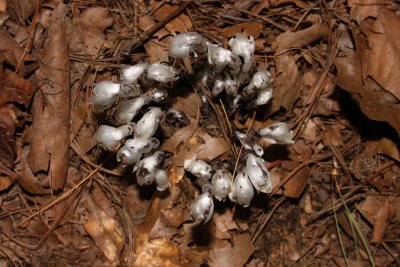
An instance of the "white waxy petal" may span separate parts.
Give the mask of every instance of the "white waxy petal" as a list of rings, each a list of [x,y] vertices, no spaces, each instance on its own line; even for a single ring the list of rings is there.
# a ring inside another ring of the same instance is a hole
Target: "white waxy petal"
[[[129,147],[124,146],[118,150],[116,157],[118,162],[120,162],[126,166],[129,165],[133,164],[139,161],[142,155],[142,152],[134,150],[129,149]]]
[[[201,160],[198,160],[188,159],[184,161],[184,169],[199,178],[203,178],[210,179],[212,170],[211,166],[209,165],[205,162]]]
[[[194,52],[194,50],[193,46],[196,45],[201,45],[204,40],[201,35],[195,32],[187,32],[185,33],[179,34],[172,38],[169,48],[169,56],[173,57],[174,58],[183,58],[191,56]]]
[[[270,193],[272,189],[272,181],[270,177],[267,169],[264,164],[264,162],[261,158],[256,156],[252,154],[249,154],[248,157],[246,164],[246,170],[250,180],[253,185],[256,189],[257,191],[265,193]]]
[[[292,132],[289,127],[287,123],[282,122],[278,122],[266,127],[259,130],[259,134],[263,137],[267,139],[270,143],[293,144],[294,142],[292,139]]]
[[[127,123],[131,121],[137,115],[140,110],[148,101],[146,98],[142,97],[138,97],[133,99],[120,102],[117,106],[114,114],[114,118],[120,123]]]
[[[158,63],[154,63],[149,66],[147,70],[147,77],[150,79],[155,80],[159,82],[169,82],[174,81],[178,79],[177,74],[177,72],[171,67],[165,64]]]
[[[159,191],[163,191],[167,189],[170,185],[167,173],[165,170],[161,169],[157,169],[155,175],[155,181],[157,185],[157,190]]]
[[[273,90],[269,88],[265,89],[263,89],[258,92],[258,94],[257,98],[255,102],[257,106],[263,105],[269,102],[272,98],[273,94]]]
[[[254,94],[258,91],[266,89],[268,89],[272,91],[272,87],[273,81],[271,74],[265,69],[262,69],[255,73],[252,78],[248,85],[243,89],[243,93],[242,93],[246,98]]]
[[[252,148],[254,152],[255,152],[257,156],[261,157],[264,153],[264,152],[263,148],[258,144],[256,143],[254,144],[253,144]]]
[[[228,195],[231,201],[236,203],[245,207],[248,207],[254,195],[254,191],[253,186],[248,177],[246,171],[242,171],[237,174],[233,183],[233,187],[231,191],[230,191]]]
[[[123,68],[121,72],[120,79],[123,83],[124,84],[133,84],[138,82],[138,78],[142,75],[147,68],[149,64],[147,63],[141,63],[131,66],[127,66]]]
[[[131,123],[130,124],[124,125],[117,128],[111,126],[105,125],[101,125],[98,129],[94,137],[99,145],[107,149],[115,147],[122,139],[131,134],[135,127],[135,124]]]
[[[229,42],[229,44],[231,48],[234,55],[242,57],[244,60],[244,62],[242,70],[246,72],[251,68],[252,64],[252,60],[255,48],[254,39],[254,37],[252,36],[247,37],[241,33],[237,33],[235,38],[232,38]]]
[[[218,73],[220,71],[227,66],[235,67],[235,61],[236,63],[235,58],[231,51],[227,49],[221,47],[207,42],[206,44],[208,49],[208,61],[210,65],[215,65]]]
[[[121,89],[121,85],[113,82],[111,81],[104,81],[97,83],[94,88],[93,91],[92,101],[95,113],[96,112],[102,112],[107,109],[110,108],[115,101]]]
[[[232,176],[229,172],[224,169],[218,169],[212,178],[211,182],[215,198],[220,201],[225,201],[226,198],[231,190],[233,186],[232,181],[233,180]]]
[[[190,218],[193,220],[199,220],[204,222],[202,223],[205,223],[211,219],[214,209],[214,205],[212,197],[209,193],[210,192],[206,192],[202,194],[195,198],[191,205],[190,210]]]
[[[162,161],[164,157],[164,153],[161,151],[157,151],[152,155],[143,159],[136,163],[135,168],[134,166],[133,172],[137,172],[136,173],[137,180],[139,185],[148,185],[154,182],[155,177],[157,168]]]
[[[152,137],[156,131],[159,125],[161,119],[163,115],[163,111],[160,108],[156,107],[152,107],[137,123],[136,129],[134,135],[135,138],[143,138],[147,139]]]

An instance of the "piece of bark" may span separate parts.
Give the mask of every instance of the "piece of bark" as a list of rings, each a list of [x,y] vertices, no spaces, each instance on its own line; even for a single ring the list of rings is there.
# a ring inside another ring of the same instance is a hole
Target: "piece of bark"
[[[36,79],[42,83],[39,90],[35,93],[32,112],[33,116],[32,136],[28,158],[28,164],[33,173],[37,176],[42,187],[54,190],[59,190],[63,188],[66,180],[68,164],[70,140],[70,99],[69,76],[69,53],[65,22],[65,14],[66,12],[64,4],[59,4],[55,9],[52,16],[52,22],[48,30],[48,37],[41,52],[40,68],[36,72]]]

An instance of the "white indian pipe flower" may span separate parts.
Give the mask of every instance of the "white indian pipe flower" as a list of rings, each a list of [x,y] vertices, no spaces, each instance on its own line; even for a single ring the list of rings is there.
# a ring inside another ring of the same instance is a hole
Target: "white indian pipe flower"
[[[136,172],[137,181],[139,185],[149,185],[154,182],[155,176],[159,165],[162,161],[164,158],[164,152],[160,151],[157,151],[152,155],[143,159],[136,163],[133,172]]]
[[[153,149],[158,147],[160,143],[158,139],[154,138],[149,139],[141,138],[136,138],[134,139],[129,139],[127,140],[122,148],[118,150],[117,155],[117,160],[118,162],[122,162],[125,166],[133,164],[139,161],[143,153],[148,153]]]
[[[214,196],[217,200],[221,201],[225,201],[226,198],[231,190],[233,186],[232,182],[233,178],[232,176],[227,170],[223,169],[218,169],[212,178],[211,182],[213,190]]]
[[[270,89],[273,83],[273,79],[271,75],[266,69],[262,69],[255,73],[252,78],[248,85],[243,89],[243,93],[244,97],[247,97],[251,95],[256,93],[258,91],[266,89]]]
[[[203,222],[204,223],[208,222],[212,216],[214,209],[214,203],[211,195],[209,192],[205,192],[201,194],[196,198],[195,198],[191,205],[189,214],[191,219],[195,221],[195,220],[199,220]]]
[[[165,170],[161,169],[157,169],[155,175],[155,181],[157,185],[157,190],[159,191],[163,191],[169,188],[170,184],[167,173]]]
[[[254,191],[252,183],[251,183],[245,170],[243,170],[239,172],[235,178],[232,189],[229,193],[228,195],[231,201],[243,206],[244,207],[248,207],[254,195]]]
[[[258,92],[257,99],[255,100],[255,104],[258,106],[263,105],[267,103],[272,99],[273,93],[273,89],[271,88],[266,88],[268,89],[263,89],[259,91]]]
[[[205,162],[201,160],[187,159],[184,162],[184,169],[189,172],[193,174],[195,176],[199,178],[203,178],[210,179],[212,170],[211,166],[209,165]]]
[[[287,123],[283,122],[278,122],[266,127],[259,130],[259,134],[268,141],[272,144],[278,143],[283,144],[293,144],[294,142],[292,138],[292,132],[289,127]]]
[[[230,47],[232,48],[232,52],[234,55],[242,57],[244,61],[243,67],[242,68],[243,72],[248,72],[252,65],[253,55],[255,50],[254,37],[252,36],[247,37],[241,33],[237,33],[235,38],[231,38],[229,42]]]
[[[249,178],[251,182],[256,189],[257,191],[265,193],[270,193],[272,189],[272,181],[270,177],[267,169],[264,164],[264,160],[263,159],[252,154],[249,154],[246,163],[246,170]]]
[[[137,123],[134,135],[135,138],[149,138],[153,136],[157,129],[164,113],[163,112],[160,108],[156,107],[152,107],[148,112],[143,115],[143,116]]]
[[[152,150],[156,148],[160,145],[160,141],[158,139],[154,138],[136,138],[132,139],[129,139],[125,141],[124,147],[126,147],[132,150],[144,152],[142,153],[148,153]]]
[[[124,146],[118,150],[116,157],[117,161],[122,163],[125,166],[133,164],[139,161],[143,153],[140,151],[130,149],[129,147]]]
[[[169,82],[174,81],[178,79],[177,74],[177,73],[172,67],[165,64],[162,64],[158,62],[150,65],[147,70],[147,77],[150,79],[155,80],[159,82]]]
[[[99,145],[107,149],[110,149],[114,147],[123,139],[132,133],[135,128],[135,124],[133,123],[129,123],[129,124],[118,127],[118,128],[106,125],[101,125],[98,129],[94,136],[94,137]]]
[[[138,78],[142,75],[147,68],[149,64],[147,63],[141,63],[134,65],[130,66],[126,66],[121,70],[120,81],[123,82],[121,83],[126,85],[129,84],[133,84],[138,82]]]
[[[183,58],[188,57],[194,54],[196,56],[193,46],[197,45],[201,45],[204,41],[203,37],[199,34],[195,32],[185,32],[187,33],[183,33],[179,34],[172,38],[169,48],[169,56],[173,57],[174,58]]]
[[[207,42],[206,45],[208,49],[208,61],[210,65],[212,65],[216,66],[216,71],[219,72],[228,65],[233,69],[236,65],[237,60],[235,59],[234,55],[230,50],[223,48],[218,45],[210,44],[212,43]]]
[[[96,84],[93,90],[92,102],[94,107],[94,111],[97,112],[102,112],[112,106],[121,90],[121,85],[117,83],[115,83],[111,81],[103,81]]]
[[[148,99],[144,97],[139,97],[132,99],[123,101],[119,103],[116,107],[116,109],[113,116],[118,122],[119,123],[127,123],[131,121],[138,113],[143,106],[148,103]]]
[[[264,153],[264,151],[262,147],[263,146],[258,145],[260,144],[254,143],[252,147],[253,151],[255,152],[257,156],[262,157]]]
[[[168,92],[162,89],[156,89],[152,91],[151,92],[149,95],[150,100],[154,101],[154,102],[158,103],[164,100],[168,97]]]

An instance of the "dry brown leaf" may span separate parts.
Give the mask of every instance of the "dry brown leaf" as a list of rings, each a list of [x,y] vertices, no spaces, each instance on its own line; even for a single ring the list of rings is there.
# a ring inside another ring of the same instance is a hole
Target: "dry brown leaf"
[[[7,189],[13,184],[12,181],[9,177],[0,175],[0,192]]]
[[[392,139],[385,138],[381,138],[376,144],[376,146],[374,150],[377,153],[385,155],[391,158],[397,160],[395,161],[400,162],[400,156],[399,145],[391,140]]]
[[[111,47],[111,42],[104,33],[105,29],[109,27],[113,24],[113,18],[109,16],[109,12],[107,8],[99,7],[86,8],[81,14],[76,5],[75,8],[72,9],[73,15],[73,20],[72,27],[68,30],[71,32],[70,37],[70,47],[72,52],[78,54],[83,54],[91,56],[95,56],[99,53],[101,48],[107,48]]]
[[[30,168],[35,173],[39,173],[41,186],[50,187],[54,190],[58,190],[63,188],[67,177],[70,139],[69,127],[70,123],[70,98],[69,77],[68,73],[69,67],[69,54],[65,23],[66,8],[63,4],[59,4],[53,12],[52,18],[52,22],[48,30],[48,40],[42,53],[41,64],[40,68],[36,74],[37,79],[45,82],[39,91],[35,93],[33,108],[33,118],[32,131],[33,131],[28,160]],[[41,173],[45,170],[46,174]]]
[[[362,74],[363,80],[372,79],[384,89],[388,91],[396,97],[398,102],[400,98],[400,89],[398,85],[400,84],[400,45],[396,37],[400,35],[400,29],[397,25],[400,23],[400,19],[393,9],[385,5],[376,4],[372,5],[354,5],[351,11],[351,16],[358,24],[363,35],[358,33],[358,39],[365,37],[368,48],[361,49],[362,65]],[[358,1],[362,3],[363,1]]]
[[[34,71],[38,66],[38,65],[34,59],[29,53],[25,53],[24,49],[17,43],[2,26],[0,29],[0,50],[2,53],[5,62],[9,64],[15,68],[19,65],[20,66],[18,75],[19,74],[23,76]],[[24,61],[20,62],[22,58]]]
[[[310,173],[310,171],[308,167],[304,167],[293,176],[284,186],[284,195],[285,195],[292,198],[299,198],[304,188],[307,183]]]
[[[5,168],[11,168],[14,162],[16,155],[16,147],[14,134],[18,121],[15,114],[14,108],[7,106],[0,106],[0,161]]]
[[[183,14],[181,14],[175,18],[171,21],[165,25],[165,27],[169,32],[173,33],[177,32],[181,33],[189,31],[193,27],[192,23],[190,19],[187,15]],[[158,21],[162,21],[168,17],[173,12],[178,9],[178,6],[174,6],[167,4],[163,4],[160,8],[155,11],[153,15]],[[154,2],[152,2],[153,6],[154,9],[158,3]]]
[[[385,201],[383,204],[375,215],[374,218],[374,225],[372,237],[372,242],[375,243],[381,244],[386,233],[388,229],[391,218],[394,214],[394,210],[388,198],[387,197]]]
[[[273,98],[271,102],[271,107],[268,111],[268,115],[277,111],[282,107],[289,111],[300,92],[299,91],[300,72],[297,67],[295,57],[286,50],[292,48],[300,48],[308,45],[315,41],[320,39],[327,35],[329,31],[325,24],[321,23],[317,23],[310,27],[297,32],[286,32],[278,36],[275,43],[276,53],[275,59],[276,67],[276,85]]]
[[[233,236],[233,246],[228,242],[221,242],[220,248],[216,246],[211,249],[209,253],[209,256],[212,262],[210,264],[211,267],[217,266],[220,267],[241,267],[245,265],[245,264],[253,253],[255,249],[254,246],[250,240],[248,234],[241,234]]]
[[[168,36],[168,32],[163,28],[154,35],[158,38],[153,38],[148,41],[143,45],[149,57],[149,62],[154,63],[160,61],[168,61],[168,49],[171,38],[172,37]],[[144,31],[151,29],[156,23],[152,18],[144,16],[139,21],[139,28]]]
[[[142,250],[141,250],[132,266],[141,266],[145,267],[150,266],[163,266],[168,267],[177,266],[181,266],[180,261],[180,251],[178,246],[168,238],[165,237],[163,238],[154,239],[146,243]]]
[[[90,195],[87,195],[87,209],[89,213],[88,221],[84,225],[85,229],[92,238],[95,243],[108,259],[115,264],[117,263],[119,258],[119,254],[122,250],[124,243],[124,236],[121,230],[118,222],[113,218],[95,202],[93,200]]]
[[[260,22],[256,21],[252,21],[250,22],[246,22],[232,25],[232,26],[225,28],[222,30],[222,34],[227,38],[233,37],[238,33],[240,32],[246,35],[250,35],[254,37],[254,39],[256,39],[260,36],[263,31],[264,25]]]
[[[33,92],[33,86],[31,82],[19,76],[14,73],[6,73],[0,76],[0,106],[1,106],[7,103],[14,102],[25,105],[27,107],[30,103]]]

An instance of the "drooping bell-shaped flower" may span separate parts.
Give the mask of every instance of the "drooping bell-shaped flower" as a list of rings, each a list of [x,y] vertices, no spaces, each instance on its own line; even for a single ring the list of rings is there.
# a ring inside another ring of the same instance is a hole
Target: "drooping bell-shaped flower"
[[[136,129],[134,135],[135,138],[142,138],[147,139],[152,137],[156,131],[163,115],[163,111],[160,108],[156,107],[152,107],[148,112],[144,114],[142,118],[137,122]]]
[[[129,124],[118,127],[118,128],[106,125],[101,125],[98,129],[94,136],[94,137],[99,145],[107,149],[109,149],[113,148],[123,139],[132,133],[135,128],[135,124],[133,123],[129,123]]]
[[[212,178],[211,182],[213,190],[214,196],[217,200],[221,201],[225,201],[226,198],[231,190],[233,186],[232,182],[233,178],[231,174],[225,169],[218,169]]]
[[[130,122],[138,113],[143,106],[148,102],[147,98],[143,97],[139,97],[132,99],[123,101],[118,104],[114,113],[114,118],[119,122],[117,123],[122,123],[124,124]]]
[[[187,159],[184,162],[184,169],[192,174],[197,177],[200,178],[210,179],[212,170],[211,166],[209,165],[205,162],[201,160]]]
[[[195,54],[194,46],[199,45],[201,45],[204,41],[203,37],[199,34],[195,32],[185,32],[187,33],[183,33],[179,34],[172,38],[169,48],[169,56],[173,57],[174,58],[183,58],[188,57]]]
[[[155,181],[157,185],[157,190],[159,191],[163,191],[167,189],[170,185],[170,184],[167,173],[165,170],[161,169],[157,169],[155,173]]]
[[[289,127],[287,123],[283,122],[278,122],[266,127],[259,130],[259,134],[264,138],[268,140],[269,142],[273,144],[277,143],[284,144],[293,144],[294,142],[292,139],[292,132]]]
[[[231,48],[234,55],[242,57],[244,61],[244,63],[242,68],[243,72],[245,72],[249,71],[252,65],[253,61],[253,55],[255,50],[254,37],[252,36],[247,37],[241,33],[237,33],[235,38],[231,38],[229,42],[229,44]]]
[[[211,65],[215,66],[216,70],[217,73],[221,71],[226,67],[229,66],[229,67],[234,68],[236,65],[237,60],[231,51],[227,49],[221,47],[207,42],[206,44],[208,49],[208,63]]]
[[[139,161],[143,153],[140,151],[130,149],[129,147],[124,146],[118,150],[116,157],[117,161],[122,163],[124,166],[131,165]]]
[[[130,66],[126,66],[122,68],[120,78],[121,83],[127,85],[129,84],[133,84],[137,83],[140,76],[144,73],[147,68],[149,64],[147,63],[141,63],[134,65]]]
[[[201,194],[196,198],[195,198],[191,205],[190,210],[190,218],[193,220],[199,220],[203,222],[204,223],[208,222],[212,216],[214,209],[214,203],[211,195],[209,192],[205,192]]]
[[[136,163],[135,168],[134,166],[133,172],[136,172],[137,181],[139,185],[149,185],[153,183],[155,178],[156,172],[160,163],[161,163],[164,158],[164,152],[160,151],[157,151],[152,155],[143,159]]]
[[[117,98],[119,93],[121,89],[121,85],[117,83],[115,83],[111,81],[103,81],[96,84],[93,90],[93,94],[92,99],[93,107],[95,112],[102,112],[111,107]]]
[[[254,94],[258,91],[266,89],[270,89],[272,90],[273,79],[270,73],[266,69],[262,69],[260,70],[254,74],[251,80],[248,85],[244,88],[242,93],[245,98],[247,98],[252,95]]]
[[[174,108],[170,107],[166,112],[166,114],[165,121],[172,124],[177,124],[181,127],[186,126],[190,124],[190,120],[186,115],[185,113]]]
[[[232,189],[229,193],[228,195],[231,201],[243,206],[244,207],[248,207],[254,195],[254,191],[253,186],[248,177],[246,170],[241,170],[243,171],[239,171],[234,180]]]
[[[271,88],[265,88],[267,89],[263,89],[259,91],[258,92],[257,97],[255,101],[255,104],[258,106],[263,105],[267,103],[272,99],[273,93],[273,89]]]
[[[252,154],[248,154],[248,157],[246,163],[246,171],[251,182],[256,189],[257,191],[265,193],[270,193],[272,189],[272,181],[270,177],[267,169],[264,164],[264,160],[263,159]]]
[[[121,147],[117,153],[117,162],[121,162],[125,165],[130,165],[135,163],[139,161],[143,153],[148,153],[153,149],[158,147],[160,143],[158,139],[154,138],[149,139],[141,138],[133,138],[135,139],[130,139],[126,141],[123,147]]]
[[[178,79],[177,74],[177,72],[170,66],[158,62],[150,65],[147,70],[147,77],[150,79],[160,82],[169,82],[174,81]]]

